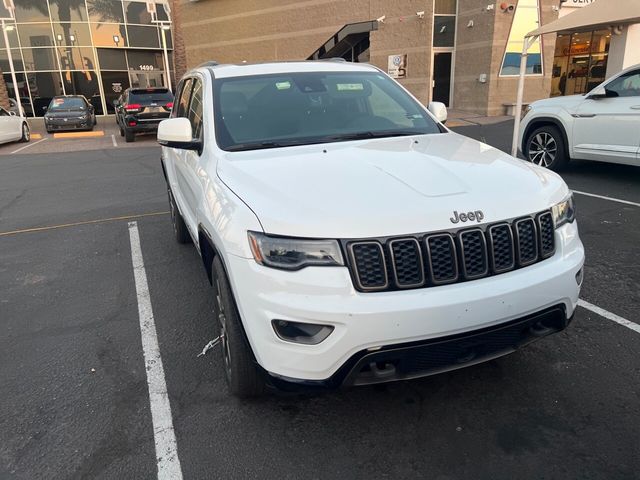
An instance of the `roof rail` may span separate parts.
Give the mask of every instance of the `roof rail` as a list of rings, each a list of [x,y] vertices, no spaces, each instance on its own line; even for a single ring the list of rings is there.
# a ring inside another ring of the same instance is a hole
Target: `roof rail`
[[[219,62],[212,60],[208,61],[207,61],[199,65],[198,66],[197,68],[209,67],[218,66],[219,64]]]
[[[332,57],[328,58],[320,58],[315,61],[321,61],[340,62],[346,62],[348,61],[341,57]]]

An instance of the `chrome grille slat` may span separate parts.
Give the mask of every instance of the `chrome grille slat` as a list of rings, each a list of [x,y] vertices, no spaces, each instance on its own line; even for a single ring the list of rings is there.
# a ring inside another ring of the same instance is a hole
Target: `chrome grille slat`
[[[513,220],[452,231],[392,238],[343,241],[356,289],[367,292],[421,288],[473,280],[504,273],[536,263],[552,256],[555,252],[555,231],[550,210]]]

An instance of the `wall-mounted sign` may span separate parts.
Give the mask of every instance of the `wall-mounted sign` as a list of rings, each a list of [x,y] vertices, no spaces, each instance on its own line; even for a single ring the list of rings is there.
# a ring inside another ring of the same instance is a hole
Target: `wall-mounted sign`
[[[154,70],[155,67],[152,65],[139,65],[139,70],[146,71],[150,71]]]
[[[567,7],[571,7],[578,8],[583,7],[595,2],[597,0],[566,0],[562,5],[563,8]]]
[[[388,74],[393,78],[407,78],[407,62],[408,58],[407,54],[400,54],[396,55],[388,55]]]
[[[121,93],[122,91],[122,83],[114,83],[116,82],[112,83],[112,89],[114,93]]]

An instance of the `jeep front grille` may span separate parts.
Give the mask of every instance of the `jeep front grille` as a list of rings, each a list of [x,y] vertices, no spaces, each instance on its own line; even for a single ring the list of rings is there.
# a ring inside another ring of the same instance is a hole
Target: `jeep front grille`
[[[473,280],[514,270],[542,261],[555,253],[555,237],[552,217],[549,210],[536,215],[498,223],[451,231],[392,238],[342,241],[347,251],[348,262],[356,288],[361,291],[386,291],[428,287]]]

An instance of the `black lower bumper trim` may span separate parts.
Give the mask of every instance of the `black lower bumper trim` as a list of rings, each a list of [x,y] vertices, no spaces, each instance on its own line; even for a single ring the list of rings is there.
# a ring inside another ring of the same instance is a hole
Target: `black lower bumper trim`
[[[336,373],[326,380],[305,380],[288,378],[269,374],[269,382],[277,388],[285,391],[298,390],[312,390],[372,384],[423,377],[461,368],[488,361],[512,353],[521,347],[541,338],[564,330],[573,318],[567,319],[564,305],[557,305],[528,316],[495,326],[460,334],[417,342],[386,346],[374,352],[361,351],[352,356]]]

